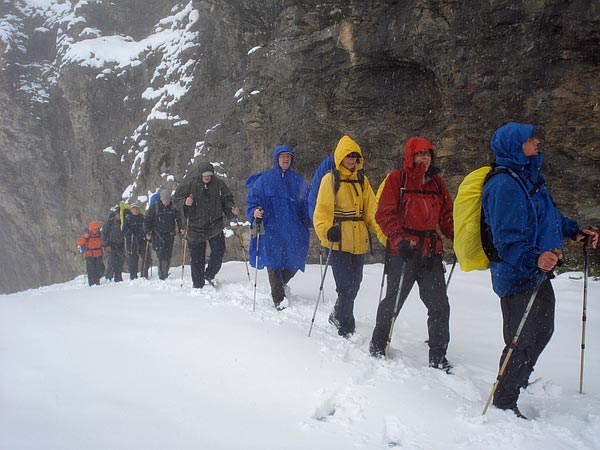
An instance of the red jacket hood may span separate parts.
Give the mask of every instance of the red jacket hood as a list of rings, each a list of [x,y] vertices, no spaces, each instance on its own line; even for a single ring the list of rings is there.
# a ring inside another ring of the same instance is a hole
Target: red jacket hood
[[[405,147],[404,167],[407,171],[414,167],[414,154],[422,150],[431,150],[432,154],[432,166],[433,164],[433,159],[435,154],[435,150],[432,144],[429,140],[423,138],[413,137],[406,142]]]

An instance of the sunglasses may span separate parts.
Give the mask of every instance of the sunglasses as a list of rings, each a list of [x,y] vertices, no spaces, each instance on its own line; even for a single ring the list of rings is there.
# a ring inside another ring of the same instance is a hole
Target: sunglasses
[[[358,159],[362,156],[357,152],[353,152],[349,154],[346,156],[350,158],[356,158]]]
[[[422,156],[431,155],[432,150],[428,149],[426,150],[422,150],[418,152],[415,153],[414,156]]]

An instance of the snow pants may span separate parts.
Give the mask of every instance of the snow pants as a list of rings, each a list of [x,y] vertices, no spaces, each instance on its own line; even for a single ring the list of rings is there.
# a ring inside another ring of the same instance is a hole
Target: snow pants
[[[428,312],[427,324],[428,328],[429,363],[437,363],[445,356],[450,338],[449,333],[449,320],[450,308],[446,288],[442,256],[438,254],[430,257],[419,257],[407,260],[398,256],[390,256],[387,277],[387,285],[386,296],[380,303],[378,307],[376,322],[371,341],[371,347],[376,353],[383,354],[385,350],[390,331],[399,284],[402,272],[404,272],[403,285],[401,289],[398,305],[397,316],[416,281],[418,285],[420,297]]]
[[[86,257],[86,269],[88,281],[89,286],[96,285],[100,285],[100,279],[104,274],[104,267],[102,255],[97,257]]]
[[[124,247],[111,246],[111,249],[108,254],[107,275],[105,276],[109,279],[114,279],[115,282],[119,282],[123,281],[122,274],[124,263],[125,262]]]
[[[294,277],[298,270],[283,269],[275,270],[271,269],[267,269],[271,290],[271,295],[275,306],[278,306],[283,300],[285,296],[285,285]]]
[[[133,245],[129,256],[128,262],[130,277],[131,280],[138,278],[138,270],[140,264],[141,266],[141,276],[148,279],[148,269],[152,262],[151,254],[150,249],[146,252],[146,244],[140,244],[138,245]]]
[[[355,319],[353,314],[354,302],[359,290],[363,275],[364,258],[365,254],[353,254],[348,252],[334,251],[331,252],[330,263],[335,281],[336,285],[336,291],[338,295],[333,311],[334,318],[341,324],[337,333],[343,336],[354,333],[355,329]]]
[[[206,241],[190,243],[189,248],[191,267],[191,275],[194,288],[202,288],[205,284],[205,279],[213,280],[221,267],[226,248],[224,234],[221,232]],[[206,251],[207,241],[210,248],[210,254],[207,266],[205,268],[206,260]]]
[[[527,386],[529,378],[540,355],[550,340],[554,330],[555,295],[550,282],[547,278],[542,284],[535,299],[524,326],[519,337],[517,345],[513,350],[511,357],[494,395],[493,404],[500,409],[513,409],[517,404],[520,388]],[[501,367],[509,350],[532,294],[533,290],[527,292],[508,295],[501,299],[501,304],[503,319],[503,336],[505,344],[499,363]]]
[[[174,234],[169,233],[165,234],[154,233],[154,247],[157,254],[158,262],[159,277],[162,281],[167,278],[169,274],[170,261],[172,255],[174,240]]]

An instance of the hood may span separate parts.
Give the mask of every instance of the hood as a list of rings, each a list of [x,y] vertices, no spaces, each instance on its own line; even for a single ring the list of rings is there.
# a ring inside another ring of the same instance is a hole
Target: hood
[[[520,165],[524,165],[528,164],[528,159],[523,152],[523,145],[531,136],[535,127],[532,125],[523,124],[511,122],[497,129],[491,139],[491,147],[497,158],[503,158],[514,162]]]
[[[283,153],[290,153],[292,156],[292,161],[290,167],[291,170],[293,167],[294,160],[295,156],[294,152],[292,148],[286,145],[279,145],[275,147],[273,155],[274,159],[274,166],[279,169],[278,159],[279,155]]]
[[[214,175],[215,172],[214,167],[211,163],[207,162],[204,162],[198,165],[198,176],[201,177],[204,172],[210,172]]]
[[[413,137],[408,140],[405,145],[404,168],[407,170],[414,168],[414,155],[418,152],[424,150],[430,150],[432,155],[431,167],[434,163],[435,154],[435,150],[432,144],[429,140],[422,138],[417,137]]]
[[[93,221],[89,224],[88,228],[90,232],[100,230],[101,226],[98,221]]]
[[[347,135],[345,135],[339,140],[334,153],[335,167],[341,173],[350,174],[350,172],[344,167],[341,164],[344,158],[349,154],[355,152],[360,154],[360,158],[357,159],[355,167],[356,167],[356,171],[363,169],[364,164],[364,160],[361,149],[357,143]]]
[[[521,174],[531,178],[535,181],[539,176],[539,172],[543,162],[543,155],[539,155],[528,157],[523,153],[523,145],[533,134],[535,127],[536,126],[512,122],[504,125],[496,130],[491,140],[491,147],[496,156],[496,164],[512,168],[521,172]]]

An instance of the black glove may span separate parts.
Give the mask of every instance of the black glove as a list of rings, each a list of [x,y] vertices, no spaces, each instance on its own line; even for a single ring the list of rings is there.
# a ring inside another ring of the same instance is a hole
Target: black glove
[[[336,226],[331,226],[327,231],[327,237],[328,241],[333,242],[340,242],[341,240],[341,232],[340,228]]]
[[[397,249],[400,257],[406,260],[408,260],[413,259],[416,255],[415,248],[414,250],[414,245],[411,245],[411,241],[402,240],[397,246]]]

